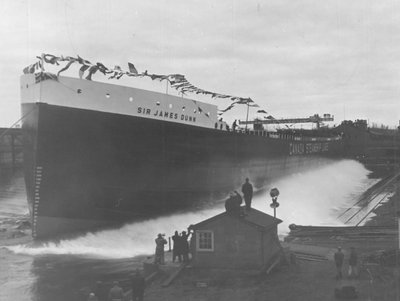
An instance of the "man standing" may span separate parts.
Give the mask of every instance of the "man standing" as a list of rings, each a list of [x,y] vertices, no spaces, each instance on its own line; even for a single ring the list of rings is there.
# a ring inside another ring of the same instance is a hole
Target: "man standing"
[[[164,256],[164,245],[168,242],[164,239],[162,234],[158,234],[158,236],[155,240],[156,245],[155,256],[155,264],[159,264],[163,265],[165,263]]]
[[[107,299],[107,290],[102,281],[97,281],[96,284],[94,291],[95,296],[98,298],[98,301],[106,301]]]
[[[175,231],[175,233],[173,237],[172,235],[173,245],[173,261],[174,263],[177,257],[180,263],[182,260],[182,250],[181,244],[182,246],[181,238],[178,232],[179,231]]]
[[[247,178],[246,177],[246,181],[242,186],[242,194],[243,192],[246,208],[246,210],[250,210],[251,206],[251,204],[253,193],[253,187],[251,183],[249,183],[249,179]]]
[[[341,247],[338,247],[338,251],[336,253],[335,251],[334,258],[335,262],[337,271],[336,279],[342,279],[342,268],[344,259],[344,255],[342,251],[341,252]]]
[[[141,274],[139,270],[136,270],[136,272],[133,276],[131,281],[132,289],[132,301],[142,301],[144,296],[145,284],[145,279]]]
[[[186,264],[189,260],[189,244],[188,240],[191,234],[191,232],[189,229],[187,234],[186,231],[183,231],[181,235],[182,246],[182,250],[183,260]]]
[[[356,277],[358,276],[357,265],[358,257],[354,247],[351,247],[350,255],[349,260],[349,269],[348,273],[349,277],[352,277],[353,275]]]

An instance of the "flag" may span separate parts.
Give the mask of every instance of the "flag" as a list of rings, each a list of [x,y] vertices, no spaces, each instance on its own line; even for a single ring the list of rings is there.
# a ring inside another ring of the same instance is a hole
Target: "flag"
[[[60,60],[60,58],[50,54],[42,54],[42,59],[43,57],[44,62],[48,63],[53,64],[59,65],[58,60]]]
[[[111,79],[117,78],[117,79],[121,78],[123,74],[122,71],[121,67],[117,65],[115,65],[113,73],[114,73],[113,75],[108,78]]]
[[[275,118],[271,115],[268,116],[264,118],[271,120],[275,120]]]
[[[129,72],[137,75],[138,73],[137,69],[135,67],[132,63],[128,62],[128,64]]]
[[[85,71],[90,67],[86,65],[83,65],[79,70],[79,76],[81,80],[83,76]]]
[[[111,71],[103,64],[99,62],[96,63],[98,64],[96,64],[98,68],[99,71],[105,75],[109,73],[112,73],[112,71]]]
[[[264,110],[258,110],[257,113],[262,113],[266,114],[268,113]]]
[[[234,107],[234,104],[229,105],[227,108],[226,108],[222,110],[220,111],[224,113],[226,112]]]
[[[69,61],[67,65],[65,67],[58,71],[57,75],[58,77],[60,73],[68,69],[75,61],[71,60],[72,61]]]
[[[91,62],[82,58],[78,55],[77,57],[77,61],[81,64],[86,65],[92,65]]]
[[[28,74],[30,69],[30,66],[28,66],[24,68],[23,71],[24,74]]]
[[[92,80],[91,78],[94,73],[96,73],[99,68],[98,69],[97,65],[94,65],[90,67],[88,73],[89,71],[88,77],[87,75],[86,80]]]

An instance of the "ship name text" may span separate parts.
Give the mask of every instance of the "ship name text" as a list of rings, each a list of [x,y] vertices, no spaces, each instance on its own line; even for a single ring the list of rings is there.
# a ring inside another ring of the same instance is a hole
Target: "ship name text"
[[[179,114],[174,112],[158,110],[153,110],[149,108],[139,107],[138,106],[137,112],[138,114],[145,115],[152,115],[155,117],[162,118],[166,119],[166,118],[170,119],[179,120],[183,121],[196,122],[196,117],[194,116],[187,115],[183,114]]]
[[[325,142],[326,143],[318,142],[316,143],[290,143],[289,148],[289,154],[292,155],[299,155],[315,153],[323,152],[327,152],[329,148],[329,143]]]

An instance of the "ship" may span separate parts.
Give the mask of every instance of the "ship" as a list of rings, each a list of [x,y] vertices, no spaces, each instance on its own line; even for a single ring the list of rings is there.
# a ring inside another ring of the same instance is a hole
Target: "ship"
[[[194,210],[204,204],[204,200],[210,200],[240,187],[247,176],[258,188],[288,173],[309,169],[325,160],[343,157],[343,143],[341,135],[309,135],[286,132],[267,131],[258,123],[252,127],[232,129],[226,122],[220,119],[216,105],[183,97],[113,84],[64,76],[43,76],[44,72],[21,75],[21,99],[25,181],[29,208],[32,218],[32,237],[40,239],[96,229],[114,227],[131,221],[144,219],[182,210]]]
[[[354,121],[348,120],[343,121],[339,126],[335,128],[336,132],[342,133],[344,152],[348,158],[356,160],[360,162],[368,169],[378,174],[393,172],[396,168],[399,169],[400,149],[400,126],[390,129],[386,126],[381,125],[380,128],[376,125],[369,126],[367,120],[363,119],[358,119]]]

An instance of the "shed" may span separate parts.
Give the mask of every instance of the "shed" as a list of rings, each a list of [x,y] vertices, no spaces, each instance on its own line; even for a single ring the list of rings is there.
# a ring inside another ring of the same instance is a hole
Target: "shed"
[[[212,217],[192,226],[194,233],[191,240],[192,261],[193,267],[222,268],[245,269],[261,269],[266,268],[282,249],[277,234],[277,225],[283,221],[253,208],[245,211],[241,208],[245,215],[239,215],[228,212],[224,212]]]

